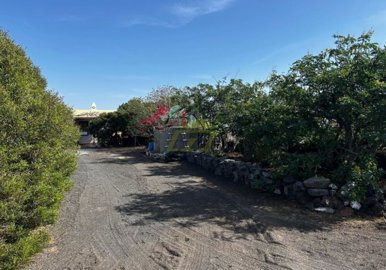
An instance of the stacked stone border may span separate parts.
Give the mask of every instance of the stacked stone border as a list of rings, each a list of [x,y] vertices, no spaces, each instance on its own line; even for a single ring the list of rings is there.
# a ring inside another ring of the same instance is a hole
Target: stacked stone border
[[[248,186],[253,189],[281,195],[289,199],[295,200],[302,205],[311,210],[321,212],[332,214],[338,212],[342,215],[350,215],[354,212],[366,212],[367,214],[380,216],[386,214],[385,189],[377,191],[366,199],[362,204],[358,202],[350,200],[348,195],[350,191],[355,185],[352,181],[341,187],[336,186],[327,178],[319,176],[315,176],[302,181],[290,176],[286,177],[280,181],[274,181],[270,171],[257,164],[229,159],[222,157],[215,157],[204,153],[196,152],[188,152],[184,154],[184,160],[190,163],[195,164],[219,176],[230,179],[237,183],[241,183]]]

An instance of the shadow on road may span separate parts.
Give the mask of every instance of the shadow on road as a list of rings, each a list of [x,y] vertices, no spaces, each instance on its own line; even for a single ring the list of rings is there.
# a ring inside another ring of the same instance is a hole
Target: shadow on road
[[[162,222],[173,222],[175,226],[192,227],[202,224],[214,224],[233,231],[240,237],[244,237],[249,234],[264,233],[267,229],[278,228],[285,228],[289,230],[297,230],[301,232],[308,232],[324,230],[329,230],[331,226],[343,220],[340,217],[323,214],[318,214],[301,208],[294,202],[273,195],[259,193],[246,187],[234,183],[230,180],[217,177],[193,165],[175,162],[169,163],[159,163],[151,161],[138,152],[129,152],[124,154],[128,157],[127,162],[134,164],[145,164],[146,168],[143,172],[143,177],[158,177],[162,178],[161,182],[170,185],[169,189],[159,193],[141,194],[127,194],[128,203],[119,206],[115,209],[124,215],[142,215],[143,219],[134,225],[142,225],[153,221]],[[202,181],[195,180],[202,179]]]

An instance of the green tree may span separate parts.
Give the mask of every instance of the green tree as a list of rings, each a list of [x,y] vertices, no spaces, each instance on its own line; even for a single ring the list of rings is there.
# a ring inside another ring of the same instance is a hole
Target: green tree
[[[209,123],[212,130],[218,134],[218,138],[225,149],[227,145],[227,140],[233,135],[238,135],[239,138],[243,137],[241,131],[244,127],[239,124],[246,122],[241,121],[239,116],[244,114],[246,108],[258,98],[260,91],[261,93],[262,84],[258,82],[251,85],[240,80],[231,79],[228,83],[224,77],[224,80],[220,81],[215,85],[203,84],[191,88],[187,88],[185,93],[187,102],[185,102],[188,113],[203,121]]]
[[[143,100],[138,98],[133,98],[118,107],[118,112],[121,112],[127,114],[129,118],[127,124],[127,131],[130,136],[134,137],[135,142],[133,143],[136,145],[138,136],[148,136],[152,134],[152,130],[147,130],[149,129],[140,122],[145,119],[155,112],[156,108],[156,104],[152,102]]]
[[[102,114],[98,117],[90,122],[89,129],[90,133],[97,137],[101,146],[120,145],[120,136],[123,134],[127,134],[133,138],[136,146],[138,136],[143,136],[145,137],[150,135],[150,131],[140,122],[149,116],[156,110],[156,106],[154,103],[145,101],[139,98],[134,98],[119,106],[116,112]]]
[[[267,85],[272,89],[264,104],[257,103],[252,118],[256,119],[252,127],[247,129],[244,136],[256,139],[255,146],[264,150],[260,158],[269,162],[279,175],[296,174],[300,177],[309,177],[316,173],[331,177],[337,183],[343,184],[354,179],[357,184],[352,196],[359,200],[363,199],[368,188],[376,188],[380,173],[376,168],[375,153],[385,142],[386,121],[384,117],[386,101],[385,63],[385,49],[371,41],[371,33],[366,33],[357,38],[350,36],[336,36],[336,48],[328,49],[316,55],[307,55],[293,65],[288,73],[284,75],[273,74]]]
[[[98,138],[99,143],[103,146],[118,145],[120,144],[120,134],[128,132],[128,124],[132,116],[128,113],[120,111],[115,112],[104,113],[95,119],[92,120],[89,125],[89,132]]]
[[[175,105],[180,105],[178,97],[179,97],[184,93],[184,89],[180,89],[176,87],[172,86],[161,86],[151,91],[145,98],[146,102],[155,104],[158,106],[165,106],[169,108],[170,108]]]

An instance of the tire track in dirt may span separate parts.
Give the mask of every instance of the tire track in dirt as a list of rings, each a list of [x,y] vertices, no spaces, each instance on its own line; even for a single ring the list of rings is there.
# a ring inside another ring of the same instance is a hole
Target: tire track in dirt
[[[171,163],[166,164],[147,161],[140,153],[127,149],[89,151],[79,159],[78,169],[73,178],[75,183],[73,190],[68,194],[62,208],[59,222],[50,228],[53,240],[42,254],[38,255],[26,269],[45,269],[166,269],[170,270],[201,269],[361,269],[360,265],[371,266],[367,269],[373,269],[386,263],[382,256],[386,239],[386,234],[377,232],[376,238],[371,234],[367,236],[358,229],[348,230],[346,235],[341,237],[339,230],[345,231],[346,227],[338,228],[308,214],[295,209],[288,214],[286,204],[258,195],[249,195],[234,185],[216,181],[213,177],[198,171],[193,167]],[[338,247],[346,245],[344,237],[369,242],[370,250],[380,250],[377,254],[366,253],[365,262],[355,259],[354,254],[359,250],[366,252],[365,245],[351,246],[349,250]],[[371,261],[377,259],[377,264]]]

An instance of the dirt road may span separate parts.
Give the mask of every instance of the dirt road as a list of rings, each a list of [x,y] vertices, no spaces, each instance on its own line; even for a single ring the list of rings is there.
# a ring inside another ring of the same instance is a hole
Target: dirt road
[[[149,161],[138,151],[123,149],[119,150],[82,150],[77,171],[74,176],[75,188],[66,196],[59,221],[50,228],[52,240],[44,252],[35,257],[27,269],[161,269],[357,269],[386,269],[386,228],[384,220],[367,221],[358,219],[345,220],[334,216],[316,214],[299,208],[287,201],[250,191],[245,188],[207,174],[194,166],[175,163],[157,163]]]

